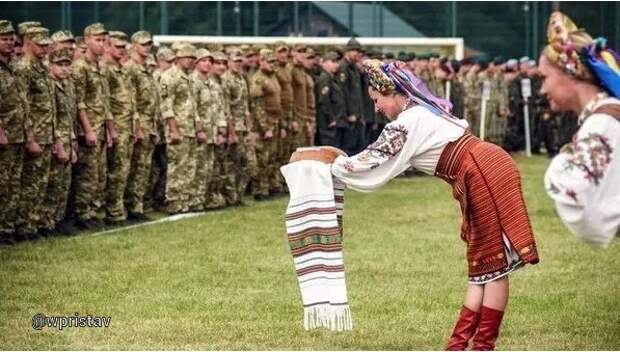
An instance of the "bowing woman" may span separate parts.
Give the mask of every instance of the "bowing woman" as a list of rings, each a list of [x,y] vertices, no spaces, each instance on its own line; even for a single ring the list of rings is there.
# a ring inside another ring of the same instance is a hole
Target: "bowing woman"
[[[468,284],[463,304],[455,327],[446,348],[450,350],[464,350],[472,336],[474,350],[494,350],[509,293],[508,275],[528,263],[534,264],[539,261],[535,241],[521,190],[520,175],[511,157],[498,146],[479,140],[469,132],[467,122],[450,115],[450,103],[432,95],[424,84],[400,62],[384,64],[376,60],[367,60],[364,65],[369,77],[369,92],[377,111],[385,114],[390,120],[377,140],[360,153],[349,157],[335,148],[325,147],[319,151],[300,151],[293,154],[291,160],[317,160],[332,164],[332,173],[350,188],[362,192],[374,191],[412,166],[426,173],[437,176],[451,185],[454,198],[459,202],[462,211],[461,238],[466,244],[468,271]]]
[[[580,29],[566,16],[558,11],[551,15],[548,27],[548,43],[540,58],[540,71],[544,80],[541,90],[548,98],[552,111],[571,111],[579,115],[578,121],[580,126],[571,143],[567,144],[551,162],[545,176],[545,187],[549,196],[554,200],[558,214],[569,230],[585,242],[603,246],[607,246],[617,234],[620,226],[620,138],[620,79],[619,56],[606,46],[606,40],[602,38],[594,40],[584,30]]]

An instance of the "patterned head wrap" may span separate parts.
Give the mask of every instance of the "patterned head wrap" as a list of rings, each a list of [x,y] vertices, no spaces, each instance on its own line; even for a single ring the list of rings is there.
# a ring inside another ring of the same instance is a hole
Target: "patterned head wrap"
[[[407,67],[406,63],[399,61],[395,61],[388,64],[383,64],[380,60],[370,59],[363,63],[369,78],[369,84],[376,90],[385,95],[395,91],[403,93],[414,103],[422,106],[426,108],[437,115],[455,118],[451,114],[452,104],[448,101],[434,96],[422,81],[415,76]]]
[[[562,13],[555,11],[550,17],[547,31],[548,45],[544,51],[544,55],[552,62],[559,66],[568,74],[580,80],[591,81],[599,85],[615,97],[620,97],[620,70],[619,66],[620,58],[614,51],[607,47],[607,40],[603,38],[593,39],[584,29],[579,29],[571,19]]]

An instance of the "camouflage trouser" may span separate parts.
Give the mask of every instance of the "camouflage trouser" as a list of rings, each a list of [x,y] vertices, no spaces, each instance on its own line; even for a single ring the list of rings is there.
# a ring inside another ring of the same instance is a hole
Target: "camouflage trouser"
[[[196,166],[194,175],[190,186],[192,191],[190,199],[190,210],[202,210],[204,206],[208,183],[208,174],[209,166],[207,163],[207,155],[209,147],[205,142],[201,144],[197,144],[196,149]]]
[[[0,148],[0,202],[2,202],[0,209],[0,235],[11,233],[15,230],[15,222],[19,205],[22,170],[24,154],[24,144],[10,144]]]
[[[485,124],[485,132],[486,136],[485,139],[489,142],[493,143],[500,146],[503,146],[507,128],[507,117],[501,116],[495,113],[488,113],[486,117]]]
[[[105,206],[108,218],[113,221],[121,221],[126,219],[124,203],[124,196],[130,169],[131,163],[131,158],[133,150],[133,140],[130,134],[120,134],[118,143],[107,150],[107,158],[108,166],[106,190],[105,189],[106,202]]]
[[[16,223],[16,229],[18,234],[31,234],[36,232],[42,216],[43,202],[47,191],[47,187],[52,156],[51,151],[51,145],[40,145],[42,152],[40,156],[32,158],[26,154],[24,155],[21,182],[21,187],[12,191],[20,190],[21,194],[19,205],[18,215]]]
[[[316,124],[314,120],[314,117],[306,117],[302,127],[303,140],[304,146],[314,146],[315,135],[316,131]]]
[[[39,225],[41,228],[52,229],[65,217],[71,182],[71,174],[72,166],[70,162],[62,163],[52,156],[49,174],[47,189],[44,201],[42,207],[42,214]],[[67,142],[64,145],[64,150],[70,154],[71,149],[71,144]]]
[[[245,193],[246,188],[249,181],[249,163],[248,148],[246,138],[246,132],[238,131],[239,143],[228,146],[228,156],[225,168],[229,171],[226,177],[226,192],[225,196],[226,200],[229,204],[237,204],[241,202]]]
[[[479,136],[480,124],[480,110],[478,106],[472,104],[465,106],[465,118],[469,125],[470,130],[475,136]]]
[[[274,140],[267,140],[258,139],[256,143],[257,174],[253,186],[253,194],[258,195],[269,196],[270,188],[272,182],[275,163],[276,148],[277,146]]]
[[[274,144],[272,152],[273,152],[272,160],[274,160],[270,166],[270,174],[271,174],[269,186],[270,192],[275,193],[279,193],[283,191],[285,182],[283,177],[278,171],[281,166],[285,163],[284,160],[286,157],[288,147],[287,142],[288,134],[286,138],[281,138],[280,132],[278,128],[274,134],[274,138],[272,143]]]
[[[196,146],[196,140],[192,137],[182,137],[177,145],[168,144],[166,149],[168,162],[167,175],[166,192],[167,210],[171,213],[175,213],[185,211],[189,209],[189,202],[190,198],[192,177],[188,177],[188,175],[194,175],[196,164],[195,154]]]
[[[206,203],[207,203],[206,207],[209,209],[213,209],[225,206],[226,204],[226,199],[224,198],[226,183],[226,172],[227,146],[225,145],[214,145],[213,160],[213,167],[208,188]]]
[[[146,138],[139,143],[134,144],[133,151],[131,158],[131,165],[125,193],[125,198],[128,212],[139,214],[144,214],[144,199],[148,189],[151,172],[151,166],[153,158],[153,153],[155,146],[151,138]]]
[[[258,138],[255,133],[249,132],[245,137],[246,153],[248,161],[248,173],[243,176],[245,185],[244,194],[246,189],[253,187],[251,182],[255,179],[258,172],[258,167],[256,155],[256,138]]]
[[[99,140],[97,146],[90,147],[86,145],[84,140],[80,138],[78,163],[74,166],[76,170],[74,175],[75,179],[75,211],[77,219],[86,220],[94,218],[101,220],[105,218],[105,212],[103,208],[106,180],[107,158],[107,148],[105,142]]]

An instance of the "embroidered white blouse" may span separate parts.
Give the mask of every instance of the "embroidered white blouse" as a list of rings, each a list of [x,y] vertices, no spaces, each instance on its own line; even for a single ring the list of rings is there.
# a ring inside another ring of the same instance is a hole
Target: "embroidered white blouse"
[[[620,100],[601,94],[590,102],[578,118],[581,126],[570,144],[563,147],[561,151],[551,162],[546,172],[544,182],[547,193],[555,202],[558,214],[570,231],[582,240],[596,245],[607,246],[617,233],[620,225],[620,154],[620,122],[607,114],[591,113],[598,107],[609,104],[620,104]]]
[[[448,143],[456,140],[464,134],[468,126],[467,121],[438,116],[422,106],[414,106],[400,113],[397,119],[387,124],[377,140],[357,155],[348,157],[339,156],[332,165],[332,173],[350,188],[362,192],[370,192],[377,189],[412,166],[423,172],[433,175],[443,150]]]

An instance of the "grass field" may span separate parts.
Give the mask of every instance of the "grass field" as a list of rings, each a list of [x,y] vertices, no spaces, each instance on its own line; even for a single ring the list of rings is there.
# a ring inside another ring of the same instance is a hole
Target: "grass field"
[[[0,248],[0,348],[5,349],[129,349],[291,350],[442,350],[455,321],[466,286],[465,248],[459,237],[459,209],[446,183],[433,177],[398,178],[376,194],[347,193],[345,212],[345,258],[350,303],[354,320],[354,332],[303,331],[300,296],[285,236],[283,219],[287,198],[216,212],[189,219],[106,234],[53,239]],[[497,348],[516,350],[613,350],[620,349],[620,238],[608,250],[594,248],[577,241],[562,225],[543,189],[542,178],[548,159],[518,157],[526,198],[542,261],[517,272],[511,278],[511,296]],[[31,317],[38,312],[54,317],[75,314],[113,317],[109,328],[74,328],[33,330]]]

